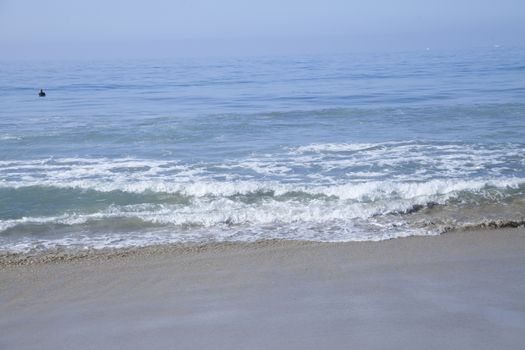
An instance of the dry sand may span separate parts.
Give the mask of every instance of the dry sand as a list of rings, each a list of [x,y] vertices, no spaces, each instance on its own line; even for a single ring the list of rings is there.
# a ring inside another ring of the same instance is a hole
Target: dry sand
[[[417,237],[380,242],[330,244],[274,241],[249,244],[220,244],[194,248],[169,246],[78,256],[51,255],[24,259],[3,257],[0,262],[0,349],[525,349],[525,229],[519,228],[450,233],[434,237]]]

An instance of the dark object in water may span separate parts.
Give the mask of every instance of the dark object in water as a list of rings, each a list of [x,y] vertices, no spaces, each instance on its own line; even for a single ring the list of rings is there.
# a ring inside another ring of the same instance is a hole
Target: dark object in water
[[[40,96],[38,97],[45,97],[46,95],[46,93],[41,89],[38,95]]]

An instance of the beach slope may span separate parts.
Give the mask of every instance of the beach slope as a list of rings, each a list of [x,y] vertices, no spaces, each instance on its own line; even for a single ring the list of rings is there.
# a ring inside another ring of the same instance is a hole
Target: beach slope
[[[248,244],[220,244],[197,247],[163,246],[108,253],[92,253],[77,257],[59,254],[22,260],[4,257],[0,269],[0,349],[479,349],[523,349],[525,345],[525,228],[446,233],[440,236],[407,238],[378,242],[348,243],[325,243],[270,241]]]

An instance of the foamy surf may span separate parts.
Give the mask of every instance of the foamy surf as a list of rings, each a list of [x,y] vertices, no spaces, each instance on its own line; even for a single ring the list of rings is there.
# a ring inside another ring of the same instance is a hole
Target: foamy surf
[[[4,216],[0,221],[4,251],[22,251],[68,246],[95,248],[172,243],[219,241],[251,241],[259,239],[288,239],[326,241],[355,241],[388,239],[413,235],[425,235],[498,222],[503,226],[521,222],[525,190],[525,178],[521,166],[525,158],[524,146],[511,145],[503,151],[499,147],[478,145],[434,144],[411,141],[370,144],[315,144],[293,148],[284,148],[278,153],[228,160],[221,163],[205,163],[191,164],[178,161],[128,158],[56,158],[21,161],[0,161],[0,194],[13,200],[8,204],[25,210],[9,210],[7,201],[3,207]],[[442,213],[464,213],[453,220]]]

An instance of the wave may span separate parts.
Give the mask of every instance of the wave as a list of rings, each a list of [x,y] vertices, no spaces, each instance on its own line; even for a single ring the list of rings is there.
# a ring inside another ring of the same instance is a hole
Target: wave
[[[0,160],[0,186],[9,186],[52,185],[63,182],[99,181],[100,184],[116,182],[128,183],[165,180],[164,184],[182,182],[202,182],[219,177],[239,181],[258,179],[273,180],[281,183],[294,182],[323,184],[330,184],[336,182],[357,182],[367,180],[426,181],[437,178],[463,178],[468,179],[474,177],[525,177],[525,145],[521,144],[490,145],[427,143],[415,141],[396,142],[342,144],[334,143],[308,145],[283,149],[274,153],[254,155],[237,159],[226,159],[219,162],[190,163],[173,160],[125,158],[55,158],[28,160]]]
[[[83,194],[74,191],[67,194],[71,199],[62,199],[67,205],[58,209],[67,211],[62,214],[31,217],[26,216],[0,220],[0,233],[20,226],[77,225],[112,219],[134,219],[154,225],[177,227],[205,227],[241,225],[291,224],[296,223],[321,226],[329,222],[337,222],[343,226],[353,225],[361,220],[371,222],[388,221],[391,214],[412,214],[426,208],[432,208],[437,205],[451,206],[458,209],[469,206],[496,204],[507,205],[510,201],[523,198],[525,191],[525,179],[508,179],[504,180],[475,180],[467,181],[435,180],[425,183],[398,183],[382,182],[316,187],[308,187],[278,184],[250,183],[241,185],[236,183],[192,184],[175,192],[177,200],[164,196],[164,192],[157,193],[158,197],[150,191],[143,197],[135,195],[131,197],[116,193],[108,193],[106,197],[92,193],[75,208],[73,200]],[[93,198],[105,198],[99,206],[93,206]],[[45,196],[41,198],[43,206],[49,201]],[[27,194],[33,204],[38,200]],[[23,204],[14,202],[17,207]],[[25,188],[31,192],[37,190]]]
[[[433,234],[474,223],[493,222],[520,222],[524,209],[525,187],[525,144],[485,145],[405,141],[376,143],[337,143],[315,144],[284,148],[271,154],[255,154],[237,159],[190,163],[168,159],[110,158],[56,158],[0,161],[0,197],[9,199],[0,202],[0,246],[12,248],[21,244],[27,247],[56,243],[67,237],[69,244],[84,244],[90,247],[100,244],[129,244],[133,242],[174,242],[220,240],[248,240],[274,238],[328,241],[379,240],[418,234]]]
[[[165,244],[174,244],[222,242],[250,242],[277,239],[326,242],[378,241],[405,237],[437,235],[448,232],[482,229],[496,229],[525,227],[525,217],[513,219],[501,219],[495,220],[483,219],[450,225],[441,225],[430,224],[423,228],[410,226],[398,221],[391,222],[387,225],[379,223],[364,225],[346,225],[336,221],[327,221],[318,226],[297,224],[288,226],[286,230],[278,225],[254,225],[247,227],[223,227],[215,225],[209,228],[198,228],[185,231],[181,230],[165,229],[161,227],[147,226],[147,230],[141,231],[127,231],[131,226],[138,224],[132,220],[119,219],[113,220],[114,227],[121,228],[108,231],[106,225],[105,230],[95,230],[91,226],[89,232],[82,230],[75,231],[68,228],[60,232],[58,227],[53,227],[58,234],[36,238],[27,235],[0,245],[0,254],[7,253],[24,253],[54,249],[94,249],[123,248]],[[52,224],[74,223],[70,218],[61,218]],[[52,220],[42,220],[48,222]]]
[[[106,181],[98,179],[90,179],[63,182],[56,180],[45,180],[27,183],[21,182],[6,182],[0,183],[0,189],[33,190],[45,188],[90,190],[103,193],[116,192],[126,192],[132,194],[177,194],[188,197],[225,197],[257,195],[262,197],[307,196],[316,198],[320,196],[337,198],[341,200],[370,201],[401,199],[414,199],[423,198],[430,199],[440,197],[446,199],[460,192],[471,192],[480,193],[485,190],[487,194],[494,195],[490,190],[516,190],[522,188],[525,183],[525,178],[508,178],[506,179],[475,179],[469,180],[447,179],[436,179],[424,182],[371,181],[366,182],[328,185],[310,185],[281,183],[274,181],[258,181],[254,180],[187,182],[171,183],[168,179],[148,180],[129,182],[125,179],[121,181]]]

